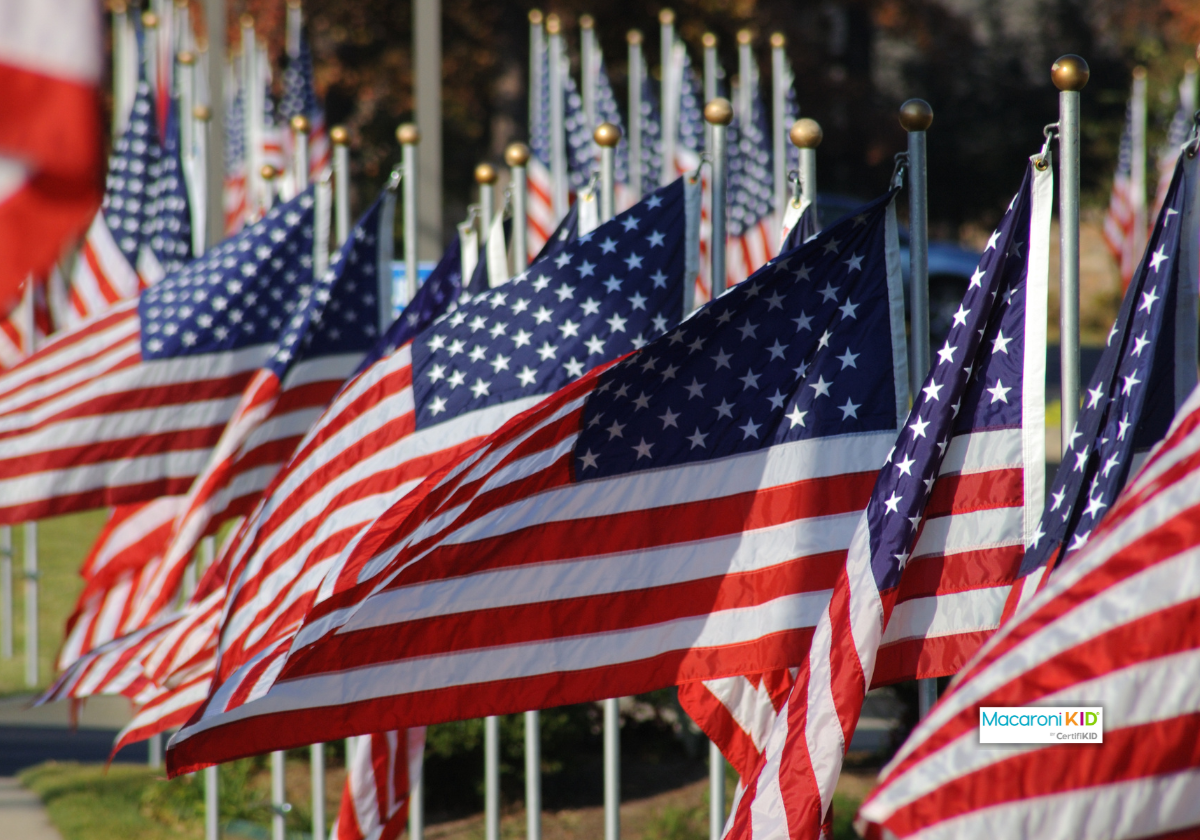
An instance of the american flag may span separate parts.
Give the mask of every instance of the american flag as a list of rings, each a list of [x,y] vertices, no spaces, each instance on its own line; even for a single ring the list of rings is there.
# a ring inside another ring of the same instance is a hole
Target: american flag
[[[531,63],[537,72],[532,74],[529,96],[530,115],[529,134],[531,155],[527,165],[527,220],[528,254],[536,254],[543,248],[558,224],[553,208],[553,194],[551,174],[551,149],[549,59],[544,33],[539,29],[531,41]]]
[[[680,80],[678,109],[679,119],[678,134],[674,145],[675,171],[679,175],[697,170],[700,164],[700,155],[705,149],[706,124],[703,117],[702,84],[692,69],[689,56],[683,44],[677,44],[673,60],[677,65],[674,70]],[[711,269],[711,192],[708,188],[707,175],[702,175],[705,188],[702,192],[701,217],[699,237],[700,260],[694,284],[694,300],[698,305],[712,298]]]
[[[61,672],[101,645],[149,625],[161,617],[158,611],[151,612],[150,621],[136,617],[150,612],[144,605],[156,600],[159,594],[151,585],[163,560],[175,520],[182,508],[182,496],[165,496],[150,502],[115,507],[79,571],[86,584],[66,625],[66,635],[55,667]]]
[[[1196,275],[1187,276],[1181,254],[1188,187],[1183,164],[1177,162],[1175,175],[1133,282],[1129,286],[1099,363],[1084,394],[1079,418],[1070,435],[1036,537],[1020,564],[1019,580],[1010,597],[1008,614],[1046,583],[1044,578],[1070,554],[1082,548],[1148,450],[1162,438],[1176,410],[1195,384],[1195,363],[1186,356],[1195,352],[1175,343],[1180,328],[1195,329],[1177,321],[1193,309],[1180,305],[1180,283],[1190,283],[1194,293]]]
[[[942,649],[943,624],[962,635],[972,652],[981,640],[962,631],[985,625],[994,631],[1007,587],[996,585],[995,577],[1009,579],[1036,518],[1021,499],[1036,487],[1043,461],[1035,456],[1022,472],[1021,449],[1037,443],[1042,429],[1021,431],[1024,397],[1033,381],[1043,379],[1042,359],[1027,346],[1023,354],[1011,336],[1045,321],[1046,270],[1052,178],[1050,171],[1037,171],[1031,163],[1021,188],[992,237],[965,296],[943,350],[918,395],[859,521],[794,686],[760,748],[761,758],[735,803],[727,836],[733,840],[819,836],[868,687],[880,678],[876,665],[892,661],[893,678],[911,677],[917,657],[901,647],[910,636],[926,646],[925,656],[952,659],[956,651]],[[1017,542],[1005,568],[1003,548]],[[1042,299],[1027,321],[1035,294]],[[1032,237],[1044,240],[1031,249]]]
[[[127,129],[116,142],[109,163],[104,199],[87,232],[70,279],[70,305],[66,327],[74,326],[138,294],[147,285],[138,272],[139,257],[150,236],[153,179],[161,154],[156,124],[153,94],[142,69]]]
[[[771,144],[766,112],[755,77],[751,82],[751,119],[745,124],[735,118],[728,130],[728,181],[727,204],[726,287],[739,283],[755,271],[774,255],[777,240]]]
[[[4,37],[0,47],[0,90],[4,91],[4,132],[0,140],[0,168],[5,172],[0,207],[0,313],[11,309],[29,275],[46,275],[95,214],[100,198],[99,183],[102,161],[100,113],[97,105],[103,65],[101,46],[103,33],[99,7],[91,0],[6,0],[4,7]]]
[[[643,56],[641,72],[642,85],[641,90],[641,181],[643,185],[652,185],[658,181],[662,167],[662,130],[655,83],[648,73]]]
[[[1196,100],[1195,71],[1185,76],[1178,87],[1179,105],[1170,122],[1163,145],[1159,149],[1157,157],[1157,165],[1159,176],[1152,213],[1152,217],[1157,217],[1165,203],[1167,192],[1171,184],[1182,145],[1188,140],[1194,123],[1194,116],[1197,106]]]
[[[308,40],[301,33],[297,54],[289,58],[282,77],[283,93],[279,108],[281,114],[288,123],[294,116],[304,116],[309,120],[310,128],[308,139],[309,169],[310,179],[317,179],[331,163],[332,148],[326,128],[324,111],[317,99],[313,79],[313,62]]]
[[[614,155],[614,181],[618,184],[628,184],[628,144],[622,126],[621,116],[606,72],[602,54],[598,46],[595,50],[596,67],[590,68],[595,84],[595,124],[589,125],[581,96],[569,72],[564,70],[565,98],[564,120],[567,138],[570,177],[572,190],[578,191],[586,187],[591,177],[600,171],[600,148],[594,143],[594,130],[601,122],[608,122],[622,129],[622,135]],[[589,68],[584,67],[580,72],[587,73]]]
[[[463,295],[450,310],[353,381],[315,427],[267,499],[244,527],[232,556],[231,595],[223,624],[219,675],[221,699],[209,703],[214,708],[227,701],[245,702],[238,689],[265,661],[251,658],[280,638],[289,638],[323,583],[332,591],[353,583],[359,570],[342,566],[342,549],[360,538],[362,530],[431,473],[476,447],[485,436],[591,368],[650,340],[680,319],[685,251],[684,186],[678,182],[647,197],[645,201],[496,290],[473,297]]]
[[[867,837],[1194,837],[1200,825],[1200,759],[1194,746],[1200,741],[1196,691],[1200,683],[1197,616],[1200,611],[1200,577],[1195,560],[1200,533],[1196,511],[1200,501],[1200,391],[1186,401],[1164,440],[1121,494],[1083,549],[1071,556],[1036,596],[984,646],[880,775],[881,783],[862,806],[858,825]],[[981,706],[1039,706],[1102,706],[1103,745],[1032,745],[981,748],[978,738]]]
[[[204,465],[251,379],[276,354],[290,317],[313,282],[313,197],[309,191],[288,204],[276,206],[263,220],[113,310],[60,335],[0,379],[0,521],[16,522],[106,505],[122,504],[185,492]]]
[[[156,283],[168,274],[174,273],[193,258],[192,223],[188,192],[181,155],[182,143],[178,99],[169,100],[165,137],[158,159],[152,163],[146,198],[148,202],[144,242],[140,251],[138,268],[145,284]]]
[[[143,620],[173,601],[188,563],[201,539],[234,517],[247,515],[281,466],[287,462],[303,436],[378,339],[378,286],[382,208],[385,198],[380,197],[357,224],[326,272],[310,289],[301,289],[301,298],[282,333],[276,350],[251,380],[206,465],[191,486],[172,532],[155,585],[160,598]]]
[[[1132,183],[1132,103],[1127,107],[1126,122],[1120,141],[1117,169],[1114,173],[1110,203],[1104,219],[1102,235],[1119,268],[1123,287],[1128,285],[1136,268],[1138,257],[1138,240],[1135,229],[1135,215]]]
[[[247,160],[245,136],[245,93],[239,88],[234,90],[227,104],[224,145],[224,160],[225,170],[223,196],[226,235],[231,235],[239,231],[244,223],[247,210]],[[237,82],[230,76],[227,81],[231,89]]]
[[[222,687],[168,749],[171,773],[280,745],[294,737],[321,739],[626,695],[690,680],[790,665],[806,644],[906,406],[902,294],[890,194],[616,363],[576,380],[577,369],[556,382],[573,381],[550,399],[508,423],[476,450],[430,479],[418,494],[382,515],[324,581],[349,585],[312,608],[279,677],[263,696],[233,708],[234,693],[253,699],[262,691],[246,682]],[[639,208],[612,224],[640,223],[612,257],[623,261],[652,243],[657,232]],[[634,289],[614,287],[614,325],[632,316],[623,299]],[[574,255],[590,260],[612,226],[603,226]],[[681,254],[672,260],[672,295],[677,302],[684,274]],[[559,328],[576,323],[574,308],[558,318]],[[516,294],[535,280],[528,276],[508,287]],[[648,284],[636,294],[668,292]],[[576,308],[583,290],[570,282]]]
[[[50,281],[31,276],[27,281],[22,294],[0,321],[0,372],[14,366],[43,344],[46,338],[53,330],[53,319],[48,298]],[[61,278],[56,267],[50,274],[61,284]]]
[[[413,729],[373,734],[356,742],[353,756],[348,758],[348,771],[338,816],[330,835],[333,840],[392,840],[399,837],[406,827],[411,787],[420,781],[425,743],[425,731],[422,726]]]

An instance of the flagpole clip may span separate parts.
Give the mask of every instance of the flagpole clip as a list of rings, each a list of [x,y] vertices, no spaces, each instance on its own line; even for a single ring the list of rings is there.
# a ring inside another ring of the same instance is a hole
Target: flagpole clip
[[[402,163],[397,163],[391,172],[387,183],[384,189],[390,192],[395,192],[399,186],[404,173],[404,168]]]
[[[697,166],[694,171],[686,174],[689,183],[695,183],[700,179],[702,170],[707,162],[711,167],[712,160],[710,156],[706,151],[699,155],[699,161]]]
[[[1051,161],[1050,153],[1049,149],[1051,144],[1059,134],[1059,122],[1048,124],[1043,128],[1044,142],[1043,147],[1034,161],[1035,168],[1040,171],[1044,171],[1049,168]]]
[[[894,167],[892,175],[890,179],[890,189],[902,189],[904,181],[904,174],[908,166],[909,160],[907,151],[897,152],[894,158]]]
[[[798,170],[790,170],[787,175],[787,180],[791,187],[791,192],[790,203],[793,208],[800,208],[802,201],[802,182],[800,174]]]

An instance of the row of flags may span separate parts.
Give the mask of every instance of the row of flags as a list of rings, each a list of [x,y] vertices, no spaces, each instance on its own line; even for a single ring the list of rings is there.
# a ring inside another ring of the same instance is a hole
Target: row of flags
[[[390,282],[386,189],[330,259],[328,188],[313,185],[268,206],[217,247],[193,256],[173,102],[142,80],[114,154],[99,229],[135,279],[0,377],[0,523],[103,506],[115,508],[83,570],[86,583],[58,660],[62,673],[42,701],[120,693],[140,707],[117,746],[180,726],[167,751],[171,774],[268,751],[358,734],[335,836],[394,834],[402,824],[428,724],[679,686],[681,703],[736,767],[742,780],[726,834],[740,839],[813,836],[829,823],[832,791],[867,689],[907,679],[960,673],[956,686],[897,759],[861,817],[870,830],[909,834],[949,819],[1084,820],[1083,797],[1050,815],[1027,787],[1004,787],[1005,760],[984,761],[966,734],[978,698],[1054,697],[1086,679],[1113,692],[1110,722],[1128,723],[1123,809],[1162,831],[1195,823],[1183,805],[1169,813],[1141,805],[1149,788],[1187,802],[1189,755],[1157,750],[1140,729],[1151,719],[1186,737],[1193,710],[1173,687],[1190,637],[1169,621],[1190,609],[1186,569],[1167,565],[1189,538],[1190,407],[1168,422],[1196,384],[1195,355],[1176,350],[1195,310],[1196,159],[1183,154],[1049,494],[1044,486],[1044,375],[1052,174],[1042,158],[1032,159],[918,393],[910,395],[894,189],[821,231],[809,209],[774,257],[764,111],[753,88],[732,131],[731,187],[746,279],[691,313],[682,304],[701,273],[708,215],[698,163],[704,135],[698,87],[681,43],[668,58],[678,81],[680,136],[670,143],[677,175],[601,225],[584,224],[578,208],[546,231],[544,249],[510,280],[455,242],[396,321],[379,316],[383,285]],[[572,172],[595,166],[586,132],[572,131]],[[192,585],[188,569],[223,525],[230,533]],[[1041,666],[1024,651],[1026,634],[1063,656]],[[1116,770],[1100,762],[1075,787],[1114,784]],[[1164,686],[1138,705],[1120,693],[1148,679]],[[600,118],[617,118],[607,84],[597,86]]]

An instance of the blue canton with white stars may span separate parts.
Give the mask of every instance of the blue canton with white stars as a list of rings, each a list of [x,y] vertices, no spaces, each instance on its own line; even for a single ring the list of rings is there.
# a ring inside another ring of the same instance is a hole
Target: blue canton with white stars
[[[693,70],[689,56],[685,50],[681,77],[679,123],[679,141],[681,146],[696,153],[704,152],[706,141],[706,123],[703,116],[703,85]]]
[[[413,342],[413,378],[418,429],[474,410],[528,396],[553,392],[596,366],[646,344],[676,324],[681,317],[685,246],[685,216],[682,180],[677,180],[569,245],[554,258],[539,263],[506,284],[475,296],[462,295],[452,313],[442,316]]]
[[[104,196],[101,211],[118,247],[132,266],[136,266],[141,246],[147,242],[151,218],[151,184],[162,152],[157,135],[157,123],[152,93],[143,71],[139,78],[127,128],[116,142],[109,163]]]
[[[307,38],[301,35],[298,55],[288,60],[282,79],[282,94],[279,105],[280,114],[289,121],[296,116],[314,118],[322,116],[321,106],[317,100],[313,80],[313,65],[311,52]]]
[[[171,358],[234,350],[249,346],[276,343],[313,283],[313,191],[311,187],[291,201],[274,207],[265,217],[142,293],[138,304],[141,326],[141,346],[143,359]],[[271,364],[281,376],[286,363],[279,359]]]
[[[603,373],[585,406],[574,462],[576,478],[583,480],[739,454],[790,441],[892,429],[897,425],[885,238],[886,218],[893,194],[887,194],[799,248],[780,256],[646,348]]]
[[[337,354],[364,353],[374,345],[378,336],[378,303],[379,233],[382,199],[378,199],[356,225],[343,245],[334,256],[326,273],[308,288],[300,286],[300,303],[292,314],[269,366],[278,372],[293,362]]]
[[[751,96],[751,121],[744,127],[737,118],[731,123],[728,133],[729,150],[728,169],[729,188],[727,194],[728,232],[731,236],[740,236],[774,212],[772,153],[766,121],[767,117],[756,83]]]
[[[641,171],[643,184],[651,184],[656,182],[660,175],[662,166],[662,154],[661,121],[658,109],[656,87],[646,70],[643,58],[640,112],[641,114]]]
[[[147,224],[150,247],[165,273],[171,274],[192,258],[191,212],[180,155],[181,145],[178,100],[172,100],[166,126],[166,137],[161,154],[151,169],[152,181],[146,195],[150,203]]]
[[[923,514],[951,439],[957,434],[1022,425],[1023,340],[1029,228],[1032,198],[1031,170],[1027,168],[1024,182],[989,241],[947,336],[919,393],[914,395],[913,407],[878,478],[867,509],[873,574],[880,591],[896,586],[916,541]]]
[[[1082,407],[1049,493],[1046,508],[1034,542],[1024,556],[1019,575],[1024,576],[1082,547],[1126,482],[1134,455],[1149,448],[1164,437],[1175,409],[1174,376],[1174,310],[1180,270],[1181,224],[1186,192],[1182,165],[1178,163],[1162,210],[1152,232],[1146,253],[1129,287],[1098,366],[1082,396]]]

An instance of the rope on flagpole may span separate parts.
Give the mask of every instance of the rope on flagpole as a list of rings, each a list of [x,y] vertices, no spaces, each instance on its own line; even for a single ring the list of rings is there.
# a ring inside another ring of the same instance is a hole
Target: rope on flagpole
[[[1068,54],[1059,58],[1051,68],[1052,80],[1060,92],[1059,136],[1060,204],[1060,348],[1061,370],[1061,426],[1062,450],[1064,457],[1071,448],[1072,436],[1078,417],[1080,394],[1079,327],[1079,197],[1080,175],[1080,92],[1086,85],[1091,72],[1082,57]]]

